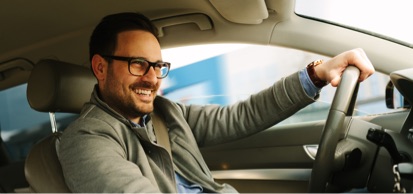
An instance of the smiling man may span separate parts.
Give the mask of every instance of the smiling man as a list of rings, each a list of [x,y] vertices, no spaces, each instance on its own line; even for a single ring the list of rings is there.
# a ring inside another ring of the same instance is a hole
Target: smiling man
[[[199,147],[224,143],[242,138],[264,130],[288,117],[314,101],[318,96],[320,89],[328,83],[337,86],[343,71],[349,64],[353,64],[361,70],[360,79],[361,82],[373,73],[374,69],[363,50],[357,49],[345,52],[325,62],[317,61],[297,72],[281,79],[272,86],[252,96],[246,100],[227,107],[212,105],[208,106],[186,105],[176,103],[157,95],[163,78],[167,77],[171,63],[163,62],[156,27],[143,15],[136,13],[120,13],[106,16],[94,30],[90,42],[90,56],[92,70],[98,82],[92,94],[90,102],[85,104],[79,118],[64,131],[59,150],[59,156],[67,185],[74,192],[94,193],[101,192],[128,192],[132,193],[145,192],[183,192],[188,193],[211,192],[237,192],[229,185],[215,182],[200,152]],[[159,144],[160,134],[156,134],[154,128],[154,118],[152,112],[158,113],[166,127],[170,148]]]
[[[99,84],[99,91],[104,102],[105,102],[117,112],[133,122],[139,123],[141,117],[153,111],[153,102],[162,81],[163,76],[167,76],[162,74],[169,71],[169,63],[162,62],[161,49],[157,40],[152,33],[141,30],[131,30],[118,33],[117,45],[114,53],[92,55],[92,67]],[[155,61],[154,63],[149,61]]]

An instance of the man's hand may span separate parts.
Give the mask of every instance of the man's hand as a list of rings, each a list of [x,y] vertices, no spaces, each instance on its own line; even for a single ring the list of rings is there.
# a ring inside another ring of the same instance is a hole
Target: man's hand
[[[353,65],[357,67],[360,71],[360,75],[359,80],[360,82],[366,79],[375,72],[375,70],[372,64],[363,50],[359,48],[344,52],[325,62],[315,67],[316,75],[322,80],[329,82],[333,87],[337,87],[339,84],[341,79],[341,75],[348,65]]]

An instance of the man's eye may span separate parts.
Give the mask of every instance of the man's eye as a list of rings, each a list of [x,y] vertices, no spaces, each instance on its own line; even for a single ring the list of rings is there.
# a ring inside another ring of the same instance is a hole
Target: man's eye
[[[155,66],[155,68],[161,69],[162,68],[165,66],[163,63],[157,63]]]
[[[134,60],[130,62],[132,63],[130,64],[139,65],[145,65],[145,61],[139,60]]]

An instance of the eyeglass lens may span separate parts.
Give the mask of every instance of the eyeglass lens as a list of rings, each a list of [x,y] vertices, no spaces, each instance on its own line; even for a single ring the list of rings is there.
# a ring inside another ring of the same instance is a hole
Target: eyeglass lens
[[[145,60],[141,59],[135,59],[130,61],[129,70],[131,74],[139,76],[145,75],[149,70],[150,67],[153,67],[157,77],[161,78],[166,76],[168,74],[169,70],[169,66],[164,62],[151,63]]]

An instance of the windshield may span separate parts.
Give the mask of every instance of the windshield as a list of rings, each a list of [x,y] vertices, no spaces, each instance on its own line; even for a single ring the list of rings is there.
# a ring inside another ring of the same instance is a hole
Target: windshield
[[[412,47],[413,41],[413,29],[411,26],[411,18],[413,18],[413,13],[411,9],[413,6],[413,1],[409,0],[333,0],[335,1],[327,0],[297,0],[295,10],[296,13],[304,17],[309,17],[317,19],[358,30],[384,38],[392,40],[396,42],[403,43]]]
[[[247,98],[251,95],[269,87],[276,81],[283,77],[302,69],[304,65],[315,59],[321,59],[328,60],[328,57],[315,54],[300,50],[274,46],[269,46],[242,44],[208,44],[206,45],[200,45],[167,49],[162,50],[162,56],[165,61],[172,61],[172,67],[168,77],[164,79],[161,89],[161,94],[174,101],[186,104],[213,104],[228,105]],[[358,93],[355,116],[356,115],[376,114],[393,111],[386,108],[384,89],[389,80],[388,75],[377,72],[360,85],[360,89]],[[335,88],[330,85],[322,89],[320,97],[317,101],[283,122],[283,124],[295,123],[309,121],[322,120],[326,118],[328,113],[329,107],[335,93]],[[251,58],[255,60],[251,66]]]

